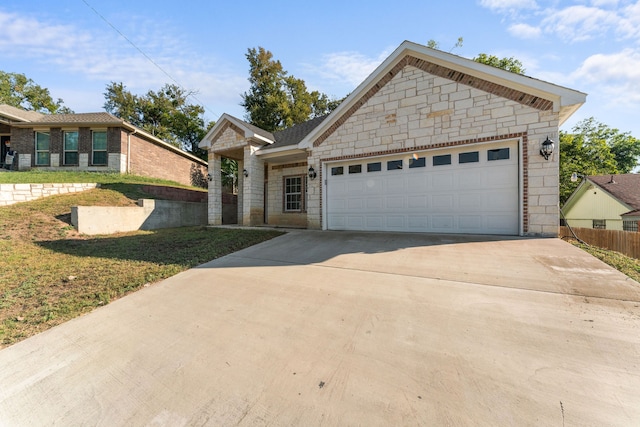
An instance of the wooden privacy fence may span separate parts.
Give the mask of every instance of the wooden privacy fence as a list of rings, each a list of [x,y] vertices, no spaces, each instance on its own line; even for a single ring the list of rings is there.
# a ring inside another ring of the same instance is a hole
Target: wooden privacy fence
[[[619,252],[636,259],[640,259],[640,232],[636,232],[612,230],[584,228],[579,228],[571,227],[578,238],[591,245]],[[573,235],[567,226],[560,226],[560,237],[573,237]]]

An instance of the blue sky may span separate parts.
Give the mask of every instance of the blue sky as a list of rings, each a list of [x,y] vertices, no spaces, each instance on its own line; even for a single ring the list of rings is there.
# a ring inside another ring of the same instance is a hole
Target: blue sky
[[[105,86],[111,81],[122,82],[133,93],[142,94],[176,81],[186,89],[198,92],[193,102],[206,106],[206,120],[215,120],[225,112],[242,118],[241,94],[248,89],[248,65],[245,55],[248,48],[261,46],[271,51],[289,73],[304,80],[309,88],[339,98],[351,91],[404,40],[425,44],[431,39],[438,41],[442,50],[451,51],[459,36],[464,38],[464,45],[451,52],[470,59],[480,53],[517,58],[523,62],[527,75],[588,93],[587,102],[561,129],[568,130],[578,121],[591,116],[610,126],[640,137],[640,0],[459,0],[449,2],[406,0],[395,5],[387,1],[370,0],[306,2],[296,1],[261,1],[65,0],[3,0],[0,6],[0,71],[25,73],[76,112],[103,111]]]

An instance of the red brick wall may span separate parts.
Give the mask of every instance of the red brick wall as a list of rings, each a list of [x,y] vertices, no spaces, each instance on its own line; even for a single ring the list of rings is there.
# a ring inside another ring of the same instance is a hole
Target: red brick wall
[[[207,167],[197,162],[166,149],[150,141],[141,138],[133,134],[130,140],[130,173],[139,175],[171,180],[187,185],[191,185],[206,186],[206,182]],[[123,142],[126,149],[126,138]],[[124,138],[127,137],[125,132]]]

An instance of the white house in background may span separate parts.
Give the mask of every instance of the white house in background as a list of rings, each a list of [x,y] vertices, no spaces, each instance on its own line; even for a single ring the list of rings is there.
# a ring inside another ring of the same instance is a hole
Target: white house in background
[[[631,231],[638,231],[638,223],[640,219],[640,174],[623,174],[619,175],[589,176],[584,179],[572,194],[562,208],[562,212],[568,225],[574,227]]]
[[[410,42],[405,41],[330,114],[280,132],[270,133],[229,115],[224,114],[199,145],[209,151],[209,223],[214,225],[222,222],[222,188],[220,178],[221,157],[238,160],[240,175],[238,205],[238,223],[251,226],[265,225],[330,230],[355,230],[557,236],[559,223],[558,148],[545,158],[541,153],[542,143],[548,139],[557,140],[559,126],[586,101],[584,93],[500,69]]]

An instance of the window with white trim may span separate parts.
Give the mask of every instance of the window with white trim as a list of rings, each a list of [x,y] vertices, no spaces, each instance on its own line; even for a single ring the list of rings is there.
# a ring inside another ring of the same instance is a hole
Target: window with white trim
[[[107,131],[92,131],[92,165],[107,165],[108,160],[107,149]]]
[[[47,132],[35,132],[35,166],[50,166],[50,134]]]
[[[634,220],[623,220],[623,231],[628,231],[637,232],[639,231],[638,224],[640,221]]]
[[[603,219],[599,220],[594,220],[596,219],[592,220],[592,228],[595,229],[606,229],[606,220]]]
[[[78,144],[78,131],[64,131],[64,136],[63,165],[79,165]]]
[[[283,184],[283,208],[284,212],[304,212],[306,207],[305,205],[306,199],[306,175],[300,175],[298,176],[292,176],[284,177]]]

